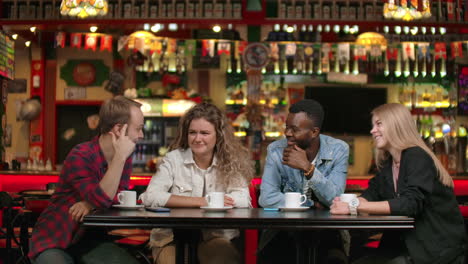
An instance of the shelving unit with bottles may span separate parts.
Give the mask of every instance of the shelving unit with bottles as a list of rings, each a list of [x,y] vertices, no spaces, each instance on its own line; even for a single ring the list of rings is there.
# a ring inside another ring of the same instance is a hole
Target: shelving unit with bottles
[[[156,99],[150,98],[141,98],[135,100],[142,103],[142,110],[145,118],[144,121],[144,139],[137,143],[133,157],[134,172],[154,172],[154,166],[158,158],[165,155],[169,146],[175,138],[180,117],[185,113],[185,111],[195,104],[194,102],[186,100]]]
[[[263,122],[262,126],[264,138],[268,141],[280,138],[283,134],[285,120],[287,113],[286,91],[284,87],[284,77],[272,75],[264,77],[260,91],[258,103],[262,106],[262,118]],[[237,81],[236,75],[232,74],[227,76],[228,81],[226,103],[226,113],[234,128],[236,136],[241,137],[246,137],[250,125],[247,119],[247,83],[245,80]],[[234,79],[234,81],[229,81],[230,79]]]

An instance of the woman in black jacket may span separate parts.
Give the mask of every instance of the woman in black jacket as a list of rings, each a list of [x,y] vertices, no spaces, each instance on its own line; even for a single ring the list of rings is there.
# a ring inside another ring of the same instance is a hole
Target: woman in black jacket
[[[463,263],[466,243],[466,234],[464,226],[464,220],[459,210],[453,190],[453,180],[441,163],[435,156],[420,137],[413,119],[408,109],[400,104],[393,103],[379,106],[372,111],[372,121],[373,127],[371,131],[377,149],[376,160],[379,171],[369,182],[369,188],[358,198],[348,204],[340,201],[339,197],[335,198],[331,208],[331,214],[349,214],[353,212],[375,214],[406,215],[415,218],[415,228],[408,230],[395,230],[384,232],[379,249],[379,253],[375,256],[368,256],[357,263],[413,263],[418,264],[429,263],[434,264]]]

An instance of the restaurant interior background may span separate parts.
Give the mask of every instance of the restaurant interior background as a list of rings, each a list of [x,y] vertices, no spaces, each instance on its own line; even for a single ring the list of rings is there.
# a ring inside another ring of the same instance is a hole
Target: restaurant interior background
[[[145,140],[138,145],[134,156],[135,174],[149,172],[155,167],[148,161],[163,154],[175,132],[178,117],[184,109],[201,100],[210,100],[226,111],[239,136],[252,150],[260,172],[266,145],[282,136],[288,104],[303,98],[314,98],[323,103],[326,110],[324,133],[345,139],[351,147],[349,176],[371,175],[373,149],[370,134],[370,109],[385,102],[397,102],[407,105],[411,110],[423,136],[454,175],[466,173],[466,131],[462,126],[467,124],[468,54],[468,8],[465,1],[451,0],[427,1],[323,0],[225,0],[173,1],[161,0],[110,0],[107,7],[96,5],[89,14],[70,1],[46,0],[2,0],[1,5],[1,54],[2,96],[5,109],[2,126],[4,151],[2,158],[12,169],[14,160],[19,161],[22,170],[57,170],[71,146],[95,135],[96,114],[101,101],[122,92],[143,102],[146,110]],[[37,111],[33,98],[40,98],[41,110]],[[81,5],[104,2],[98,1],[82,1]],[[92,16],[106,9],[108,14]]]

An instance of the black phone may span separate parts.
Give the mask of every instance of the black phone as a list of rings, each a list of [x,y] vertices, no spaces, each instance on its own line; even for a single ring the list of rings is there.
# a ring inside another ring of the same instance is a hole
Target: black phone
[[[170,208],[162,207],[145,207],[146,210],[154,212],[170,212]]]

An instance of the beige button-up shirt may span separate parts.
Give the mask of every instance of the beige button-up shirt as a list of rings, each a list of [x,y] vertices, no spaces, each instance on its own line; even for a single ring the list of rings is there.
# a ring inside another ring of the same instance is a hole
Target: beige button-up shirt
[[[235,204],[234,206],[240,208],[251,207],[248,186],[249,182],[245,182],[242,187],[222,186],[216,182],[217,166],[217,160],[215,156],[212,165],[205,170],[199,168],[194,161],[191,149],[183,150],[177,149],[166,154],[158,168],[158,172],[153,176],[145,192],[140,197],[145,206],[158,207],[165,206],[167,202],[172,194],[177,195],[191,197],[202,197],[211,192],[220,191],[224,192],[234,200]],[[159,247],[163,246],[172,241],[173,236],[171,230],[160,228],[152,229],[151,244]],[[203,230],[203,236],[206,241],[213,237],[224,237],[229,240],[239,235],[238,230]]]

